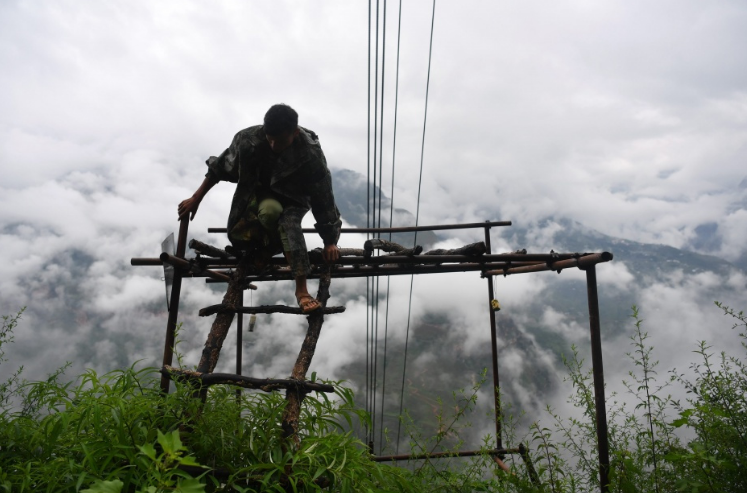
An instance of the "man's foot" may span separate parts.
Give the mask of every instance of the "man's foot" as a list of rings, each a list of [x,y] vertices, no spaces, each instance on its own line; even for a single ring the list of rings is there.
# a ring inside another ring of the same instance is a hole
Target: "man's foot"
[[[297,301],[299,306],[304,314],[313,312],[321,307],[320,302],[308,294],[297,296]]]

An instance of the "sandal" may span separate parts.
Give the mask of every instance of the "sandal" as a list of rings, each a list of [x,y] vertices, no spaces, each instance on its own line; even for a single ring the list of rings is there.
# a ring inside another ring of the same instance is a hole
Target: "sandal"
[[[321,303],[310,295],[303,295],[299,297],[298,296],[297,301],[299,306],[304,314],[310,313],[320,308],[321,308]]]

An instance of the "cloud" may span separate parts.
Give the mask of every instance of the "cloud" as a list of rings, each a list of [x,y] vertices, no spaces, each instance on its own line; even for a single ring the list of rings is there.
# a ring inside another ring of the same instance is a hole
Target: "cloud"
[[[425,142],[422,216],[425,223],[496,218],[525,222],[560,212],[608,234],[684,247],[702,220],[721,216],[735,197],[721,192],[742,175],[737,155],[743,144],[745,65],[730,46],[738,45],[744,8],[735,2],[704,8],[694,2],[669,6],[646,7],[646,16],[640,16],[641,3],[612,3],[601,9],[577,2],[553,9],[472,2],[469,15],[461,5],[442,4],[437,10],[429,116]],[[342,2],[309,7],[216,4],[211,8],[171,3],[119,5],[43,4],[33,7],[11,2],[5,5],[6,33],[20,49],[2,51],[6,67],[3,130],[0,134],[3,161],[16,167],[5,186],[24,186],[96,166],[122,167],[121,155],[140,149],[156,149],[177,172],[202,173],[201,160],[225,147],[236,130],[259,119],[269,101],[283,100],[297,104],[306,123],[321,134],[330,163],[360,171],[365,170],[366,38],[357,26],[367,23],[365,8]],[[429,23],[422,6],[403,6],[395,197],[398,205],[414,212],[419,169]],[[394,108],[395,9],[389,9],[384,127],[384,185],[389,185]],[[736,259],[741,245],[726,238],[722,253]],[[292,83],[302,72],[303,84]]]
[[[0,189],[0,310],[6,314],[28,305],[8,366],[26,364],[28,378],[37,378],[70,360],[72,375],[88,366],[104,371],[134,363],[159,365],[166,317],[160,268],[130,267],[129,257],[155,256],[164,237],[177,229],[175,205],[193,193],[205,174],[204,159],[220,153],[239,129],[259,122],[268,105],[284,100],[299,110],[302,124],[318,131],[330,166],[367,174],[368,146],[367,13],[365,4],[332,0],[321,3],[156,2],[2,2],[0,15],[0,165],[3,177]],[[735,1],[709,5],[699,2],[511,3],[476,0],[437,4],[427,122],[424,117],[431,11],[416,3],[403,3],[396,146],[393,153],[396,9],[387,10],[386,67],[381,159],[383,191],[390,192],[394,170],[394,207],[419,213],[420,225],[505,219],[529,231],[524,238],[508,229],[492,230],[493,251],[550,250],[569,218],[602,233],[630,240],[689,248],[735,260],[745,253],[744,153],[747,107],[745,50],[745,4]],[[389,302],[379,298],[379,342],[400,353],[406,337],[423,351],[411,359],[413,386],[434,379],[445,385],[464,385],[489,362],[486,281],[474,273],[415,278],[408,337],[409,277],[391,277]],[[495,279],[496,293],[503,307],[498,323],[503,383],[518,408],[539,409],[543,397],[565,394],[559,383],[557,347],[574,340],[585,351],[586,315],[545,306],[547,296],[583,296],[583,272],[568,269],[560,276],[551,273]],[[713,297],[739,308],[746,281],[742,272],[636,276],[626,258],[598,268],[599,288],[617,302],[636,301],[656,347],[667,348],[660,365],[681,367],[691,356],[693,340],[703,337],[726,349],[736,341],[726,318],[714,323]],[[335,281],[332,303],[345,303],[348,312],[328,318],[312,370],[331,378],[351,378],[360,387],[366,358],[365,280]],[[303,317],[266,316],[259,319],[255,333],[246,333],[245,372],[255,376],[286,376],[305,332]],[[183,322],[181,350],[188,365],[198,362],[211,321],[197,317],[197,309],[221,301],[222,287],[186,279],[179,320]],[[224,226],[234,187],[222,183],[213,189],[190,226],[190,236],[220,246],[225,237],[206,234],[206,227]],[[604,333],[606,371],[615,377],[629,370],[616,333]],[[292,304],[290,283],[264,283],[251,302]],[[441,235],[443,247],[483,240],[481,229]],[[227,340],[219,369],[232,371],[236,348]],[[388,378],[400,371],[403,355],[391,356]],[[446,363],[459,360],[465,374],[450,375]],[[346,246],[360,246],[364,237],[345,237]],[[446,369],[429,376],[434,361]],[[542,347],[549,334],[556,347]]]

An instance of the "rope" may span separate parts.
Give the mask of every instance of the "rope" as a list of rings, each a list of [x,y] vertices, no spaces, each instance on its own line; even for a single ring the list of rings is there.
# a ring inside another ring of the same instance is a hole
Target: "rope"
[[[435,15],[436,0],[433,0],[432,19],[430,38],[428,68],[426,90],[423,132],[421,148],[420,173],[417,198],[416,219],[415,225],[417,228],[419,221],[419,214],[424,156],[424,147],[427,117],[427,112],[431,66],[432,52],[432,46]],[[401,425],[404,401],[404,393],[406,373],[407,360],[410,325],[414,275],[411,275],[411,279],[409,296],[404,358],[399,414],[400,418],[397,429],[396,452],[399,453],[399,445],[401,430]],[[413,247],[417,245],[417,231],[415,231]]]

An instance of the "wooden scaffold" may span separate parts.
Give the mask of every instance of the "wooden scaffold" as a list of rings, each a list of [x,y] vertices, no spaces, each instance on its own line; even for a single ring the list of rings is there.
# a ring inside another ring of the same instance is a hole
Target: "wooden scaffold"
[[[509,221],[394,228],[343,228],[342,233],[400,233],[477,228],[484,229],[485,241],[451,250],[434,250],[423,253],[421,247],[407,248],[379,238],[367,240],[362,248],[340,248],[341,257],[332,265],[324,265],[319,249],[308,252],[313,272],[307,277],[320,279],[317,297],[322,307],[308,314],[308,330],[288,379],[256,378],[241,375],[241,344],[243,315],[265,313],[303,314],[300,308],[280,305],[249,307],[243,305],[243,290],[256,288],[255,282],[292,280],[293,276],[282,257],[273,257],[261,271],[246,258],[237,258],[224,250],[193,240],[188,245],[197,255],[186,256],[188,223],[187,217],[181,221],[175,252],[165,241],[159,258],[131,258],[131,265],[163,266],[172,289],[166,291],[169,309],[164,347],[161,388],[168,393],[170,379],[180,379],[199,383],[203,392],[211,385],[226,384],[269,392],[285,389],[287,402],[282,421],[283,435],[298,444],[298,420],[303,399],[310,392],[334,392],[333,386],[306,379],[326,315],[344,312],[345,307],[327,307],[331,278],[347,278],[476,271],[487,281],[495,415],[496,443],[493,450],[471,450],[445,454],[371,456],[374,461],[391,461],[490,454],[501,468],[507,469],[501,458],[508,454],[518,454],[525,460],[531,481],[539,482],[525,447],[504,448],[502,440],[497,341],[495,314],[498,309],[493,290],[493,277],[544,271],[560,271],[576,267],[586,273],[596,419],[600,485],[602,493],[609,490],[609,459],[599,312],[595,265],[613,259],[612,253],[528,253],[524,250],[499,254],[491,253],[490,232],[492,227],[511,226]],[[182,281],[183,277],[206,277],[208,282],[228,283],[222,303],[200,309],[200,316],[215,316],[196,372],[172,367],[173,350]],[[225,338],[236,314],[238,317],[236,374],[214,373]],[[224,233],[224,228],[210,228],[209,232]]]

